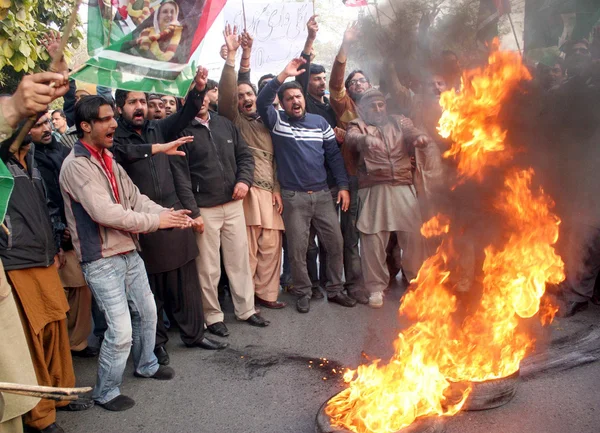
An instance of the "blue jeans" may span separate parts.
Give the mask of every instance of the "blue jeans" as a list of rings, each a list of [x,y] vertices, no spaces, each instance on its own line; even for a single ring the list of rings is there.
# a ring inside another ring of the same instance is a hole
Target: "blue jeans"
[[[158,369],[158,363],[154,353],[157,318],[156,307],[153,295],[150,289],[144,264],[136,251],[127,254],[113,256],[82,264],[82,269],[86,280],[100,309],[105,316],[108,327],[100,350],[97,380],[93,393],[93,399],[99,403],[106,403],[121,394],[119,389],[133,340],[133,358],[135,371],[142,376],[151,377]]]

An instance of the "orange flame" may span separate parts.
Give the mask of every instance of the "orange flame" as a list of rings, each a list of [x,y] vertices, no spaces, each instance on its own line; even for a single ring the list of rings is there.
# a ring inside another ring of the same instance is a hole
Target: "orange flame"
[[[547,283],[556,284],[564,279],[564,264],[553,248],[558,238],[559,218],[550,211],[553,203],[541,188],[532,189],[533,170],[508,170],[493,210],[502,217],[504,237],[498,246],[491,245],[484,249],[485,257],[482,269],[482,293],[478,306],[463,319],[458,319],[460,306],[450,276],[459,253],[454,251],[452,237],[445,237],[434,255],[426,260],[401,303],[400,312],[414,323],[399,334],[394,344],[395,352],[387,364],[378,359],[343,374],[348,387],[329,401],[326,410],[332,424],[357,433],[392,433],[410,425],[418,418],[432,415],[449,416],[459,412],[472,389],[469,383],[504,377],[515,372],[535,341],[520,324],[523,318],[530,318],[540,310],[540,304]],[[446,110],[440,121],[440,131],[455,142],[446,155],[458,159],[458,171],[463,180],[470,178],[482,181],[485,167],[506,164],[511,158],[512,152],[504,141],[506,133],[497,122],[497,116],[507,96],[521,80],[531,78],[517,54],[494,52],[487,68],[465,74],[466,89],[461,93],[448,92],[443,95],[442,104]],[[438,215],[423,225],[421,232],[424,236],[450,235],[450,218]],[[542,322],[552,320],[552,307],[544,307]],[[451,385],[457,382],[463,383],[459,396]]]
[[[423,224],[420,231],[425,238],[429,238],[433,237],[440,236],[449,232],[450,226],[450,220],[448,216],[442,214],[438,214]]]

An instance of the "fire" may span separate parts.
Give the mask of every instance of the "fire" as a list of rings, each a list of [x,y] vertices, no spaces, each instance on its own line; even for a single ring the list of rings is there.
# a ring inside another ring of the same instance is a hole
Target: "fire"
[[[540,320],[544,323],[551,321],[556,308],[542,302],[546,284],[556,284],[564,279],[564,264],[553,248],[558,238],[560,219],[550,211],[554,204],[541,188],[532,187],[534,173],[532,169],[508,169],[491,211],[501,219],[503,237],[485,248],[480,281],[481,296],[476,307],[470,310],[462,306],[456,295],[453,275],[460,252],[455,250],[450,218],[439,214],[424,224],[420,232],[426,237],[445,235],[435,254],[425,261],[401,303],[400,312],[414,323],[399,334],[394,344],[395,353],[387,363],[377,360],[343,374],[348,387],[329,401],[326,410],[332,424],[357,433],[392,433],[410,425],[420,417],[453,415],[461,409],[471,390],[470,383],[505,377],[517,371],[522,360],[535,343],[522,322],[540,312]],[[448,92],[442,95],[442,104],[445,110],[440,121],[440,131],[455,142],[445,156],[455,158],[461,181],[470,179],[483,180],[486,166],[505,166],[512,159],[512,151],[505,141],[506,133],[496,119],[502,104],[522,79],[531,79],[517,54],[494,51],[487,68],[467,73],[463,78],[466,89],[459,94]],[[458,397],[452,383],[462,384]]]

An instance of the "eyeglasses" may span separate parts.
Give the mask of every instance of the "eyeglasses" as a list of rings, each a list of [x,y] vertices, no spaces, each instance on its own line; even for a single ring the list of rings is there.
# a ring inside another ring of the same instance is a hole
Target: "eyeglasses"
[[[354,86],[359,83],[362,84],[368,83],[368,80],[365,78],[361,78],[359,79],[354,79],[350,81],[349,82],[349,86]]]

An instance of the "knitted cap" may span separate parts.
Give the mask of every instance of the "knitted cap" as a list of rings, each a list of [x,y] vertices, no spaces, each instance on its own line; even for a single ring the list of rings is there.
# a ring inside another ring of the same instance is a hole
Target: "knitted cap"
[[[380,100],[385,101],[385,97],[382,92],[377,89],[373,88],[369,88],[371,89],[367,89],[364,93],[363,92],[360,98],[359,105],[364,106],[366,106],[375,100]]]

